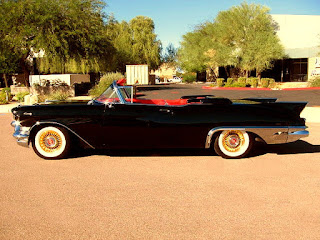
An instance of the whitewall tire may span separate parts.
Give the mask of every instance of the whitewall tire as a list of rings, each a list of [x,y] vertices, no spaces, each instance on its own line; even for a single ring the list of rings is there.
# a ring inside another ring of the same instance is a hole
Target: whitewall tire
[[[214,148],[215,152],[224,158],[241,158],[247,156],[251,149],[253,144],[252,136],[245,131],[241,130],[226,130],[221,132],[215,140],[214,144]]]
[[[65,157],[69,151],[70,147],[70,140],[68,132],[64,129],[59,127],[48,126],[48,127],[41,128],[35,135],[35,136],[32,142],[32,146],[37,155],[45,159],[57,159]]]

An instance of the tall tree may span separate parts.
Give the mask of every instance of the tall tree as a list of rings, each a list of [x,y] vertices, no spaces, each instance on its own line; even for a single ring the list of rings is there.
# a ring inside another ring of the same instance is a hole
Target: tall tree
[[[134,62],[132,54],[132,50],[133,42],[131,31],[129,24],[125,21],[120,22],[116,21],[112,15],[108,20],[105,33],[107,38],[111,41],[116,51],[111,62],[113,71],[125,72],[126,66],[128,64],[133,64]]]
[[[171,42],[166,48],[162,58],[163,58],[162,61],[168,65],[175,67],[177,64],[177,50]]]
[[[134,61],[139,64],[148,64],[151,69],[157,69],[161,62],[160,56],[161,48],[161,41],[157,40],[157,36],[154,31],[155,26],[153,21],[151,18],[143,16],[138,16],[133,18],[129,23],[132,33],[133,40],[132,51]]]
[[[183,38],[182,46],[179,53],[182,64],[198,70],[204,67],[217,66],[224,67],[231,66],[240,69],[241,75],[245,76],[251,71],[255,69],[258,75],[264,70],[271,67],[273,60],[283,57],[284,51],[276,34],[275,25],[269,13],[269,8],[255,4],[248,4],[245,2],[239,6],[235,6],[226,11],[219,12],[214,22],[208,22],[197,28],[194,32],[186,34]],[[197,59],[188,59],[187,55],[187,51],[191,52],[191,56],[198,57]],[[190,42],[190,37],[194,41]],[[193,48],[192,44],[197,47]]]
[[[5,19],[4,24],[1,24],[0,31],[5,33],[5,38],[10,40],[15,52],[21,52],[20,56],[22,68],[25,72],[28,72],[28,60],[36,55],[36,53],[42,52],[49,67],[48,72],[65,72],[66,68],[66,64],[73,60],[84,62],[87,67],[86,71],[95,70],[99,68],[99,60],[104,59],[112,53],[112,48],[103,36],[102,33],[104,26],[102,9],[104,5],[103,2],[96,0],[54,0],[50,1],[44,0],[23,0],[18,1],[10,0],[1,0],[1,13],[0,18]]]
[[[215,63],[210,62],[211,59],[208,51],[210,46],[212,47],[213,41],[212,27],[212,23],[208,22],[207,23],[196,26],[195,30],[184,35],[183,34],[181,45],[177,53],[178,63],[181,67],[181,68],[191,72],[203,71],[207,68],[215,65]]]
[[[10,41],[8,41],[4,32],[0,30],[0,73],[5,83],[5,87],[9,87],[7,79],[8,79],[8,74],[10,74],[14,73],[18,70],[19,66],[19,60],[20,54],[14,51],[13,46]],[[4,19],[0,19],[0,25],[4,24]]]
[[[230,51],[230,63],[241,70],[241,74],[245,76],[252,70],[256,70],[258,75],[264,70],[270,68],[272,61],[284,57],[284,50],[276,34],[274,23],[267,7],[255,4],[248,4],[245,2],[239,6],[235,6],[228,10],[220,12],[215,20],[214,25],[216,36],[215,42]]]
[[[123,72],[125,71],[125,65],[130,64],[147,64],[153,69],[157,69],[161,62],[160,56],[161,48],[161,42],[157,40],[157,36],[154,32],[154,23],[152,19],[147,17],[141,16],[135,17],[129,22],[124,21],[120,22],[116,21],[111,15],[107,22],[105,35],[111,40],[113,45],[116,50],[116,54],[115,54],[112,62],[116,70]]]
[[[10,51],[10,45],[6,43],[2,40],[1,39],[3,39],[0,35],[0,74],[1,74],[5,84],[6,89],[7,88],[9,87],[8,82],[8,74],[12,74],[18,71],[19,67],[19,54],[15,53],[14,51]]]

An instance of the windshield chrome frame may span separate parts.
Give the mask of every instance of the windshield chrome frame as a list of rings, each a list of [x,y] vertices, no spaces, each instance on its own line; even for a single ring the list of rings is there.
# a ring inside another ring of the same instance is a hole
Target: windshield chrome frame
[[[115,91],[119,98],[121,104],[124,104],[133,103],[133,87],[131,86],[119,86],[117,85],[117,81],[115,81],[112,83],[112,87],[114,91]],[[120,88],[131,88],[131,95],[130,102],[128,102],[126,101],[124,96],[122,94],[120,90]]]

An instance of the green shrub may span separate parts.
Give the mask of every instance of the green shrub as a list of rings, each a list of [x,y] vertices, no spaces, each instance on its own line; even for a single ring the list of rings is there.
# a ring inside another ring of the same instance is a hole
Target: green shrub
[[[16,99],[17,97],[18,102],[23,102],[24,101],[24,97],[30,93],[27,91],[23,92],[20,92],[16,94]]]
[[[196,81],[196,74],[194,73],[185,73],[183,76],[183,82],[188,83],[192,83]]]
[[[2,94],[3,93],[6,93],[7,92],[11,94],[11,89],[9,88],[5,88],[1,89]]]
[[[275,87],[276,84],[274,79],[272,78],[261,78],[261,87],[266,88]]]
[[[254,77],[250,78],[249,77],[250,83],[250,84],[253,88],[257,88],[258,86],[259,79]]]
[[[1,91],[0,94],[0,104],[4,104],[8,103],[7,97],[6,93]]]
[[[243,84],[246,85],[247,83],[247,78],[245,77],[239,77],[237,82],[243,85]]]
[[[218,78],[216,79],[217,87],[223,87],[224,85],[224,78]]]
[[[315,77],[311,80],[310,85],[312,87],[320,87],[320,76],[316,76],[318,77]]]
[[[223,86],[226,87],[233,87],[233,85],[235,82],[236,81],[232,78],[227,78],[227,83]]]
[[[243,78],[238,78],[238,79],[236,82],[233,78],[229,78],[228,77],[227,82],[224,86],[225,87],[247,87],[246,78],[242,77]]]
[[[7,94],[9,101],[11,98],[11,89],[9,88],[3,88],[1,91],[1,93]]]
[[[9,102],[11,98],[11,92],[10,88],[3,88],[0,93],[0,104],[5,104]]]
[[[69,96],[70,95],[66,92],[61,90],[56,90],[58,91],[55,91],[50,94],[45,96],[46,99],[51,100],[66,101]]]
[[[275,79],[271,78],[269,78],[269,86],[267,87],[272,88],[276,87],[276,84]]]
[[[261,78],[261,87],[264,88],[268,88],[270,79],[268,78]]]
[[[106,89],[106,88],[110,86],[114,80],[118,80],[124,78],[124,75],[120,74],[122,73],[114,72],[116,73],[112,72],[111,73],[107,73],[101,77],[101,78],[98,84],[93,87],[93,88],[89,90],[89,95],[95,97],[100,96]]]
[[[229,86],[225,85],[225,87],[246,87],[247,85],[248,84],[244,83],[235,82]]]

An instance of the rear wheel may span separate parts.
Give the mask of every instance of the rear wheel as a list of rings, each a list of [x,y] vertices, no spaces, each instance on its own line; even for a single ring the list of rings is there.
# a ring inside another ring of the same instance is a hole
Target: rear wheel
[[[70,149],[70,138],[68,133],[65,129],[58,127],[48,126],[50,127],[45,127],[40,129],[36,134],[32,142],[32,146],[36,154],[41,157],[45,159],[59,159],[65,157],[68,153]]]
[[[245,131],[241,130],[226,130],[221,132],[215,140],[214,144],[214,148],[215,152],[224,158],[230,158],[228,159],[237,158],[241,158],[247,156],[251,149],[253,144],[253,140],[252,136]]]

